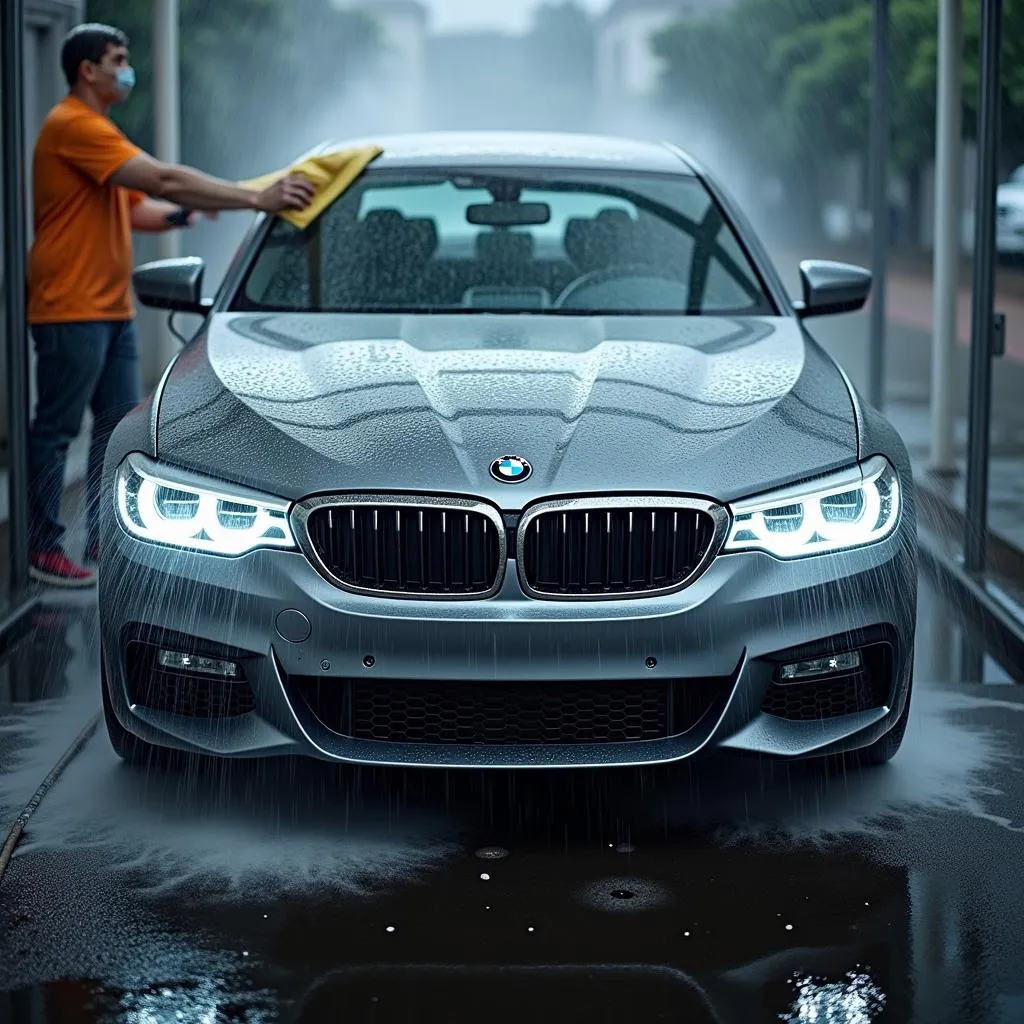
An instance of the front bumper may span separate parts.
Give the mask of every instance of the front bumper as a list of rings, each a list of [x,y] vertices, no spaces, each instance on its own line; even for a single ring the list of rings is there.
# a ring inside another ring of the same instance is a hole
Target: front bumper
[[[608,602],[567,603],[530,599],[522,591],[512,564],[500,592],[489,600],[453,602],[395,600],[347,593],[328,584],[300,553],[264,550],[237,559],[162,548],[128,536],[116,527],[108,532],[99,580],[104,672],[114,711],[126,729],[155,744],[227,757],[302,755],[347,762],[445,767],[582,767],[650,764],[674,761],[716,748],[787,757],[822,755],[866,746],[892,727],[902,710],[910,680],[916,607],[916,553],[912,518],[906,517],[891,538],[856,552],[783,561],[755,552],[720,555],[691,587],[669,596]],[[327,726],[299,694],[298,681],[315,677],[322,691],[349,680],[403,685],[468,683],[483,688],[517,684],[617,681],[621,687],[671,681],[676,693],[691,684],[713,695],[686,731],[668,738],[623,742],[523,743],[393,742],[345,736]],[[884,638],[891,655],[885,701],[868,710],[815,720],[791,721],[761,712],[781,651],[802,657],[830,637],[850,647]],[[201,653],[239,657],[252,693],[252,709],[230,717],[188,716],[132,702],[126,655],[130,641],[141,637],[174,647],[184,641]],[[308,621],[308,639],[295,632],[296,612]]]

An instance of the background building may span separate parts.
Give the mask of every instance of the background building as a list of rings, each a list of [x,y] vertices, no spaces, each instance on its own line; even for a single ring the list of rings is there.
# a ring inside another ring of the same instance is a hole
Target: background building
[[[597,82],[600,96],[607,101],[648,99],[656,90],[661,67],[651,48],[651,38],[674,23],[684,19],[705,17],[729,9],[736,0],[614,0],[599,24],[597,43]]]
[[[380,48],[364,77],[371,87],[384,81],[387,89],[387,130],[400,132],[416,130],[421,125],[427,46],[428,20],[426,8],[415,0],[332,0],[334,7],[358,11],[372,18],[377,27]]]

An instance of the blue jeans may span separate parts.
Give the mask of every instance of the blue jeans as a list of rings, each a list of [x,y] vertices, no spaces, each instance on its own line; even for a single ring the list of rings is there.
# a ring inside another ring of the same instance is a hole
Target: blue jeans
[[[37,325],[31,327],[37,356],[37,403],[34,421],[29,432],[28,455],[30,522],[30,549],[34,554],[60,550],[65,529],[59,520],[68,446],[80,432],[86,406],[91,408],[94,419],[87,474],[87,546],[98,541],[98,500],[104,453],[115,426],[140,400],[139,362],[133,321],[102,321]]]

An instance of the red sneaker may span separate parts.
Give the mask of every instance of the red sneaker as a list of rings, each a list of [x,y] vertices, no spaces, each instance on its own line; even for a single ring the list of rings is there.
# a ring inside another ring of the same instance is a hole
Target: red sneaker
[[[30,575],[32,579],[50,586],[69,588],[83,588],[93,586],[97,580],[95,574],[71,561],[61,550],[51,552],[35,553],[30,556]]]

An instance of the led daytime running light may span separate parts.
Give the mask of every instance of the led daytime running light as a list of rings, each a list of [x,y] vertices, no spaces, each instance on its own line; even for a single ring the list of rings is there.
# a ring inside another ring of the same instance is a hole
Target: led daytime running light
[[[848,470],[803,489],[786,488],[775,493],[738,502],[732,506],[733,522],[724,551],[761,550],[781,559],[848,550],[880,541],[892,533],[899,519],[901,508],[901,493],[897,473],[884,457],[876,456],[854,471]],[[855,495],[860,509],[855,519],[828,519],[828,499],[846,495]],[[794,508],[799,509],[800,521],[795,530],[773,528],[772,517],[788,523],[795,519]]]
[[[264,501],[219,490],[213,482],[209,485],[160,478],[130,458],[119,469],[116,487],[117,510],[122,527],[138,538],[156,543],[222,555],[237,556],[261,547],[296,548],[285,503],[269,498]],[[166,516],[161,509],[161,490],[184,495],[186,505],[195,504],[195,513],[187,517]],[[243,526],[228,526],[223,519],[233,517],[248,520]],[[224,505],[238,507],[226,511]]]

